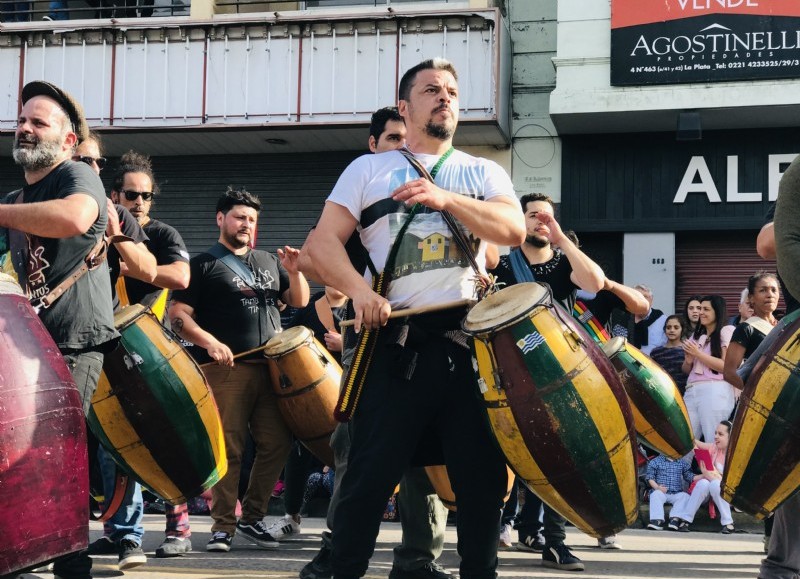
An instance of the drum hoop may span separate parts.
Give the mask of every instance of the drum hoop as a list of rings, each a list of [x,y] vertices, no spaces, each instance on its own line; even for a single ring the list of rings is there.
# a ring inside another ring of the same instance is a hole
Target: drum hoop
[[[476,331],[466,329],[466,317],[461,321],[461,327],[464,332],[476,339],[481,339],[480,336],[491,336],[498,332],[515,324],[522,319],[526,318],[532,312],[538,308],[555,309],[551,287],[541,284],[545,292],[538,301],[536,301],[527,308],[514,316],[495,325]]]
[[[149,313],[149,308],[141,304],[133,304],[128,306],[123,307],[120,311],[115,314],[115,319],[114,324],[117,331],[121,332],[135,323],[143,315]]]
[[[304,326],[297,326],[307,331],[306,337],[303,340],[289,348],[278,353],[270,354],[266,348],[264,351],[264,356],[269,359],[273,360],[277,360],[293,352],[307,344],[312,344],[314,336],[313,332]],[[276,337],[280,337],[283,332],[275,336]],[[302,335],[303,331],[298,333]],[[267,342],[267,348],[269,343]]]
[[[618,336],[614,336],[609,341],[599,344],[604,354],[610,359],[618,356],[626,349],[627,341],[624,337]]]

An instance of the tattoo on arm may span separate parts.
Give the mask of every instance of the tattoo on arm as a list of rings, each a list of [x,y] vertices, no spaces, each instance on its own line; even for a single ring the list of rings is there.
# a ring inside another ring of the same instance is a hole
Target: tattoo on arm
[[[184,323],[181,317],[176,317],[171,320],[172,330],[178,335],[182,334]]]

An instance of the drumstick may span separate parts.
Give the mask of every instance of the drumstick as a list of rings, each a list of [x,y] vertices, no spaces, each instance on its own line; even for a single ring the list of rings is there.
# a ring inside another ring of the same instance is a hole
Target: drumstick
[[[241,357],[266,349],[267,343],[263,344],[263,345],[234,355],[232,359],[234,360]],[[217,361],[213,362],[208,362],[200,365],[201,368],[213,365],[217,365]]]
[[[462,299],[456,301],[439,304],[403,309],[390,311],[389,319],[390,319],[438,311],[468,305],[474,303],[474,300],[468,299]],[[350,327],[355,325],[355,319],[340,322],[340,327]]]

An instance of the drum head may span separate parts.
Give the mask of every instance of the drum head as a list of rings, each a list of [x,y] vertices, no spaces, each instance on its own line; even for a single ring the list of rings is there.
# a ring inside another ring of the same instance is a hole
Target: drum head
[[[550,301],[548,290],[541,284],[535,283],[521,283],[503,289],[493,294],[476,304],[467,315],[463,323],[463,330],[471,334],[479,334],[505,325],[523,317],[534,308]]]
[[[600,344],[601,348],[608,358],[611,358],[619,353],[625,346],[626,342],[625,338],[618,336],[612,338],[608,341]]]
[[[310,340],[313,334],[309,329],[303,326],[298,326],[288,329],[278,334],[268,341],[264,351],[264,355],[269,358],[279,357],[287,352],[292,350],[304,343]]]
[[[0,273],[0,294],[25,295],[21,288],[17,280],[13,277],[9,275],[4,273]]]
[[[149,309],[141,304],[132,304],[134,305],[125,306],[114,315],[114,322],[115,328],[120,332],[130,325],[144,313]]]

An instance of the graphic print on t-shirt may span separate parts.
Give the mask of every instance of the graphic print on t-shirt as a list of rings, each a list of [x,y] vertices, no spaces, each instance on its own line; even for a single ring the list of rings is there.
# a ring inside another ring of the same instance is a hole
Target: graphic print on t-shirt
[[[45,250],[44,246],[40,244],[38,237],[31,235],[27,236],[28,242],[28,257],[26,266],[28,285],[29,299],[32,301],[43,298],[51,292],[48,283],[45,271],[50,267],[50,263],[43,256]]]

